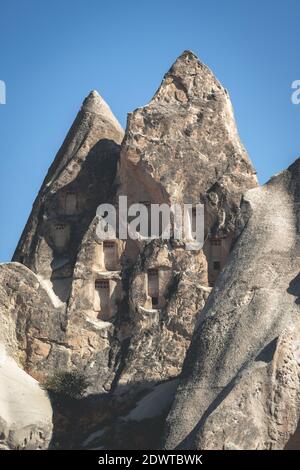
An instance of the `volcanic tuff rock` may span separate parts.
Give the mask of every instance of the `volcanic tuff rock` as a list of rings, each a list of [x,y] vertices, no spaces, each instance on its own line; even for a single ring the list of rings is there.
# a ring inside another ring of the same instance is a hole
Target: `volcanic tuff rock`
[[[29,269],[20,263],[8,263],[0,265],[0,339],[6,346],[8,353],[20,364],[26,369],[31,371],[34,366],[39,364],[42,359],[46,357],[50,364],[57,354],[63,339],[66,319],[64,308],[56,305],[57,300],[48,285]]]
[[[134,325],[134,329],[120,382],[165,379],[178,375],[192,333],[197,312],[201,311],[216,277],[224,264],[237,230],[236,223],[242,190],[257,186],[255,172],[239,139],[228,94],[207,67],[190,51],[185,51],[175,62],[164,78],[154,97],[148,105],[129,114],[126,132],[122,145],[118,178],[120,182],[117,195],[127,195],[128,203],[141,202],[147,205],[154,203],[205,203],[206,217],[205,235],[207,240],[203,252],[187,252],[184,243],[139,243],[139,258],[133,270],[132,281],[129,293],[130,313]],[[161,309],[152,313],[145,285],[150,271],[157,269],[167,284],[161,293]],[[125,247],[124,256],[131,256],[131,247]],[[214,263],[219,259],[220,267]]]
[[[300,214],[300,158],[286,170],[272,178],[265,186],[247,191],[241,209],[244,221],[244,229],[230,256],[229,262],[221,275],[201,316],[184,364],[182,378],[168,419],[166,448],[215,449],[282,449],[296,429],[300,412],[300,309],[299,304],[300,284],[299,271],[300,251],[299,226]]]
[[[32,211],[15,253],[13,259],[22,263],[44,278],[51,280],[55,293],[65,301],[68,298],[74,265],[76,261],[80,243],[95,215],[97,206],[103,202],[109,202],[115,175],[119,152],[119,145],[122,140],[124,132],[108,106],[96,91],[92,91],[86,99],[53,163],[50,168],[40,191],[34,203]],[[55,224],[64,224],[63,231],[66,240],[56,240]]]
[[[50,401],[45,392],[41,389],[36,381],[22,370],[20,366],[24,367],[27,356],[26,350],[34,347],[37,359],[39,355],[39,351],[43,349],[50,350],[49,339],[53,333],[49,327],[49,321],[41,339],[33,343],[26,343],[27,338],[25,332],[28,328],[34,336],[38,324],[40,330],[45,324],[45,312],[52,313],[53,306],[48,298],[47,292],[41,287],[37,278],[29,269],[17,263],[0,265],[0,449],[39,449],[47,448],[51,439],[52,427],[52,411]]]
[[[179,375],[192,335],[196,318],[201,311],[240,230],[240,200],[243,191],[257,186],[255,172],[239,139],[228,94],[205,65],[190,51],[185,51],[174,63],[151,102],[130,114],[125,135],[106,103],[96,92],[92,92],[85,101],[50,169],[37,198],[13,259],[19,263],[3,266],[4,273],[17,287],[7,293],[12,296],[14,308],[7,303],[5,309],[11,334],[11,349],[29,373],[42,380],[58,369],[83,371],[91,383],[87,394],[110,393],[112,400],[121,397],[136,406],[141,397],[140,393],[152,395],[159,386]],[[102,203],[117,203],[120,195],[128,196],[128,205],[141,201],[148,208],[151,203],[205,203],[205,244],[202,250],[186,251],[186,240],[151,240],[139,237],[135,240],[100,240],[97,234],[96,207]],[[145,445],[139,432],[141,448]]]
[[[119,153],[119,145],[123,137],[123,130],[107,105],[97,92],[93,91],[86,99],[50,169],[34,204],[30,217],[17,248],[13,259],[24,264],[36,273],[42,286],[46,289],[53,303],[50,310],[41,309],[41,316],[48,316],[48,329],[57,331],[54,336],[43,331],[43,324],[37,325],[34,338],[29,330],[19,335],[23,341],[36,343],[42,337],[48,341],[49,351],[42,347],[39,358],[34,353],[38,346],[27,349],[26,367],[30,373],[41,378],[52,373],[58,368],[67,369],[77,364],[79,355],[83,356],[82,362],[86,365],[90,358],[89,348],[98,341],[98,352],[103,355],[103,349],[107,349],[107,332],[100,331],[99,326],[88,323],[85,318],[69,317],[67,308],[69,299],[82,281],[82,276],[86,276],[86,285],[90,280],[87,275],[92,271],[94,253],[87,252],[91,257],[86,264],[84,273],[79,272],[73,273],[77,258],[82,259],[81,248],[85,236],[93,225],[98,205],[105,202],[111,202]],[[23,309],[24,317],[30,316],[32,312],[26,312],[26,304]],[[73,322],[78,324],[73,337]],[[98,362],[100,369],[104,367],[101,358]]]
[[[257,185],[255,173],[244,148],[239,140],[230,100],[228,94],[211,72],[191,51],[185,51],[176,61],[166,75],[156,94],[148,105],[129,114],[126,135],[122,146],[120,172],[123,193],[128,195],[129,200],[134,202],[143,196],[145,201],[156,202],[176,202],[195,203],[201,201],[206,202],[209,215],[207,230],[229,233],[234,229],[234,221],[239,204],[241,192]],[[142,195],[137,181],[142,184],[143,191]]]
[[[167,74],[150,104],[130,114],[119,160],[120,144],[123,137],[123,131],[106,104],[96,92],[92,92],[85,101],[43,184],[13,259],[22,263],[35,272],[54,303],[52,316],[44,312],[48,319],[50,331],[56,331],[57,337],[46,336],[50,350],[37,360],[35,355],[36,343],[45,336],[38,326],[34,336],[29,330],[19,335],[26,342],[35,346],[26,350],[25,367],[34,375],[46,376],[58,367],[83,369],[91,381],[90,392],[97,392],[128,383],[151,383],[175,377],[179,374],[192,333],[197,312],[201,311],[214,281],[225,262],[237,229],[236,224],[242,190],[257,185],[255,173],[239,140],[228,95],[207,67],[202,64],[193,53],[186,51],[176,61]],[[204,251],[192,252],[186,251],[184,241],[114,240],[110,244],[97,238],[95,212],[101,202],[116,202],[119,195],[128,195],[128,203],[205,202],[207,224]],[[156,293],[150,292],[149,282],[155,285]],[[24,317],[32,314],[24,309]]]
[[[23,371],[12,358],[8,357],[3,346],[0,343],[0,450],[19,449],[44,449],[48,448],[52,433],[52,410],[50,401],[46,394],[40,387],[37,381]]]

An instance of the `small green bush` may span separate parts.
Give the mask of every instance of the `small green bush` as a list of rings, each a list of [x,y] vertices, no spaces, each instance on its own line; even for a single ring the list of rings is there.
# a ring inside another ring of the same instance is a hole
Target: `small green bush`
[[[57,370],[53,375],[48,377],[45,382],[44,387],[49,391],[74,399],[79,399],[83,397],[90,383],[82,372],[78,371],[70,371]]]

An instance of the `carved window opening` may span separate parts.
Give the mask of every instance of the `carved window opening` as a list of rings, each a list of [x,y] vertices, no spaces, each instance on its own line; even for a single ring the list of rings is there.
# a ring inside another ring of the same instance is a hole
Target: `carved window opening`
[[[96,280],[95,283],[95,288],[98,289],[109,289],[109,281],[107,280]]]
[[[110,249],[114,249],[115,248],[115,244],[114,242],[110,242],[106,241],[108,242],[104,242],[104,248]]]
[[[55,230],[58,231],[62,231],[66,229],[66,225],[64,224],[56,224],[55,226]]]
[[[221,246],[221,239],[212,239],[211,241],[211,245],[214,246]]]
[[[116,242],[112,241],[104,241],[103,243],[104,261],[105,269],[110,270],[117,270],[118,266],[118,253],[117,246]]]
[[[220,271],[221,267],[221,265],[220,261],[214,261],[213,264],[213,269],[216,271]]]
[[[152,270],[148,270],[148,295],[151,299],[152,301],[152,307],[158,307],[159,305],[159,274],[157,269],[150,269]]]
[[[69,241],[69,226],[65,224],[61,223],[56,223],[54,226],[54,232],[53,236],[55,245],[57,249],[61,249],[60,250],[65,248]]]
[[[72,215],[76,213],[77,211],[77,195],[74,191],[70,191],[66,193],[65,204],[65,211],[66,215]]]
[[[100,319],[105,320],[109,319],[110,315],[110,287],[109,280],[97,279],[95,281],[95,289],[94,306],[94,310],[98,313],[97,317]]]
[[[192,234],[195,234],[196,232],[197,227],[196,224],[196,220],[197,212],[195,207],[193,208],[192,209]]]

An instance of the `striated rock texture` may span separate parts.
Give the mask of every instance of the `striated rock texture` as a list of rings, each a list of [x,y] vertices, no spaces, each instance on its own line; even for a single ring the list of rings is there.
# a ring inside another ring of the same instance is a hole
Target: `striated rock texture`
[[[170,449],[178,448],[199,449],[283,449],[296,429],[300,412],[300,314],[299,299],[300,287],[299,268],[300,252],[299,248],[300,158],[285,171],[275,176],[264,186],[246,192],[241,208],[244,221],[244,228],[230,256],[229,262],[218,280],[213,292],[201,316],[184,364],[182,376],[167,424],[166,437],[166,447]]]

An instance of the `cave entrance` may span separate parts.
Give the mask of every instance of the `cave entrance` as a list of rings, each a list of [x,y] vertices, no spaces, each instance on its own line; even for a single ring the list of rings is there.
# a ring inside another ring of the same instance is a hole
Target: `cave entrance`
[[[73,192],[69,191],[71,192],[67,192],[65,202],[65,211],[66,215],[72,215],[76,213],[77,211],[77,197],[76,193],[72,191]]]
[[[117,270],[118,264],[118,253],[117,246],[116,242],[112,241],[104,241],[103,244],[104,261],[105,269],[111,271]]]
[[[57,249],[61,249],[65,248],[69,240],[69,226],[65,224],[61,223],[57,223],[54,227],[54,240],[55,246]]]
[[[159,274],[157,269],[150,269],[152,270],[148,270],[148,295],[151,299],[152,301],[152,307],[154,308],[159,306]]]
[[[95,282],[95,290],[94,305],[94,309],[98,314],[98,318],[104,320],[109,319],[110,315],[110,289],[109,280],[97,279]]]

